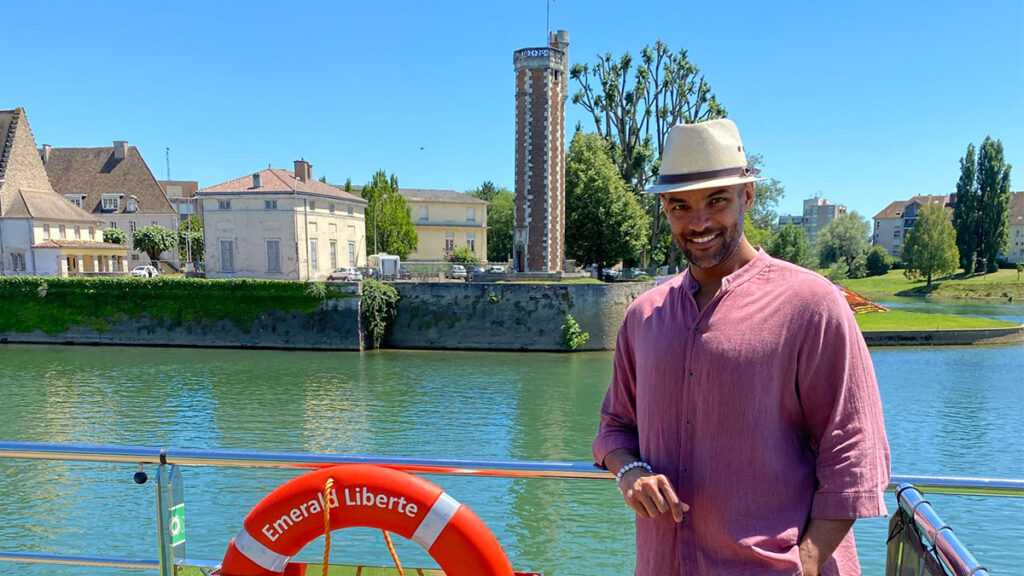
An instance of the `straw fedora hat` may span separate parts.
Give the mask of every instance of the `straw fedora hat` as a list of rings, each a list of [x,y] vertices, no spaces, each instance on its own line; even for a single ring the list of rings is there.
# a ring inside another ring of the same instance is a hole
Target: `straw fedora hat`
[[[651,194],[714,188],[762,180],[749,168],[738,130],[734,122],[727,119],[717,119],[694,124],[680,124],[672,127],[667,137],[661,161],[660,174],[656,183],[644,191]]]

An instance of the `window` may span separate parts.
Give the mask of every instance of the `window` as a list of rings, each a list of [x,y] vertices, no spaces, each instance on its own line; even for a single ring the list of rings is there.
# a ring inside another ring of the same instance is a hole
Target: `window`
[[[96,232],[95,227],[89,227],[88,231],[89,239],[92,240],[96,240]]]
[[[349,262],[349,266],[356,266],[355,242],[348,242]]]
[[[131,213],[138,212],[138,199],[134,196],[129,196],[128,201],[127,199],[125,211]]]
[[[308,210],[311,211],[315,211],[315,201],[309,201],[308,204]]]
[[[335,212],[335,206],[334,204],[330,204],[328,206],[330,214]]]
[[[471,252],[475,253],[475,233],[467,233],[467,246]]]
[[[43,229],[43,235],[44,239],[49,239],[50,237],[50,225],[44,223],[42,227]]]
[[[330,261],[330,265],[332,270],[338,267],[337,261],[338,259],[337,244],[337,240],[330,240],[329,243]]]
[[[280,258],[280,244],[279,240],[266,240],[267,266],[267,273],[281,273]]]
[[[105,212],[115,211],[119,209],[120,205],[120,199],[121,195],[117,194],[101,194],[101,210]]]
[[[475,207],[467,207],[466,214],[466,221],[469,222],[475,222]]]
[[[137,225],[135,221],[130,221],[129,224],[129,234],[133,234],[136,229],[137,229]]]
[[[16,252],[12,254],[12,270],[15,272],[22,272],[26,271],[26,265],[25,254]]]
[[[113,221],[112,220],[109,224],[109,227],[117,229],[118,227],[117,223]]]
[[[221,262],[221,273],[234,273],[233,246],[233,240],[220,240]]]
[[[277,200],[265,200],[265,210],[277,210],[278,208]]]
[[[901,236],[901,229],[897,226],[894,230],[893,234],[893,238],[900,238]]]
[[[75,239],[81,240],[81,228],[80,226],[76,226],[74,227],[74,231]]]
[[[64,224],[60,224],[62,225],[59,225],[59,238],[62,239],[66,239],[66,227]]]
[[[454,233],[447,232],[445,233],[444,248],[445,253],[454,251]]]
[[[422,206],[420,207],[419,208],[419,220],[424,221],[428,220],[428,207],[426,206]]]
[[[314,238],[310,240],[310,250],[309,259],[311,267],[314,271],[318,269],[318,256],[317,252],[318,244],[318,240]]]
[[[63,196],[70,202],[80,208],[82,208],[83,195],[77,194],[67,194]]]
[[[221,200],[219,201],[218,202],[218,209],[221,210],[231,210],[231,201],[229,200]]]
[[[354,211],[353,206],[349,205],[348,207],[347,205],[347,214],[349,215],[353,215],[354,213]]]

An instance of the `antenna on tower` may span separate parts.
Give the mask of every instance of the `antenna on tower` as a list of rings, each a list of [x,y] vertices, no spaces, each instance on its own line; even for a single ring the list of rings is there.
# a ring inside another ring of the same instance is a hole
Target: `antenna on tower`
[[[166,180],[170,181],[170,159],[169,154],[170,148],[166,146]]]
[[[544,40],[544,45],[547,46],[550,41],[550,5],[553,0],[544,0],[546,7],[546,28]]]

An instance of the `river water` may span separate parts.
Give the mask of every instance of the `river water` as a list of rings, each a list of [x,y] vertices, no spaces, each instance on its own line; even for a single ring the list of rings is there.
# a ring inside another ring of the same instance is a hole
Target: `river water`
[[[433,456],[588,461],[599,406],[610,376],[611,353],[544,354],[433,351],[307,352],[0,345],[0,440]],[[1024,477],[1024,345],[994,347],[878,348],[871,350],[879,378],[895,474]],[[156,558],[153,484],[134,485],[129,465],[0,459],[0,549]],[[431,477],[490,526],[517,568],[553,575],[632,573],[633,519],[609,481]],[[218,560],[249,509],[264,495],[295,474],[276,470],[191,467],[184,470],[189,557]],[[1016,574],[1024,564],[1024,499],[933,495],[930,500],[976,556],[995,573]],[[389,555],[378,530],[348,529],[332,534],[332,563],[386,564]],[[886,519],[858,520],[855,529],[865,574],[883,573]],[[0,564],[0,574],[119,574],[118,570]],[[416,544],[397,539],[398,553],[407,567],[435,565]],[[967,308],[948,312],[1009,317],[1024,316],[1021,306],[998,307],[993,315]],[[318,562],[323,540],[308,545],[299,558]]]

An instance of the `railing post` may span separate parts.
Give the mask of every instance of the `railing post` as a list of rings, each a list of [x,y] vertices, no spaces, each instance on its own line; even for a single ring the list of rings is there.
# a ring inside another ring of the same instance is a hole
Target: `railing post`
[[[186,556],[185,549],[186,536],[185,523],[185,508],[181,468],[174,465],[160,464],[157,471],[156,494],[160,570],[161,576],[174,576],[175,559],[184,560]]]

